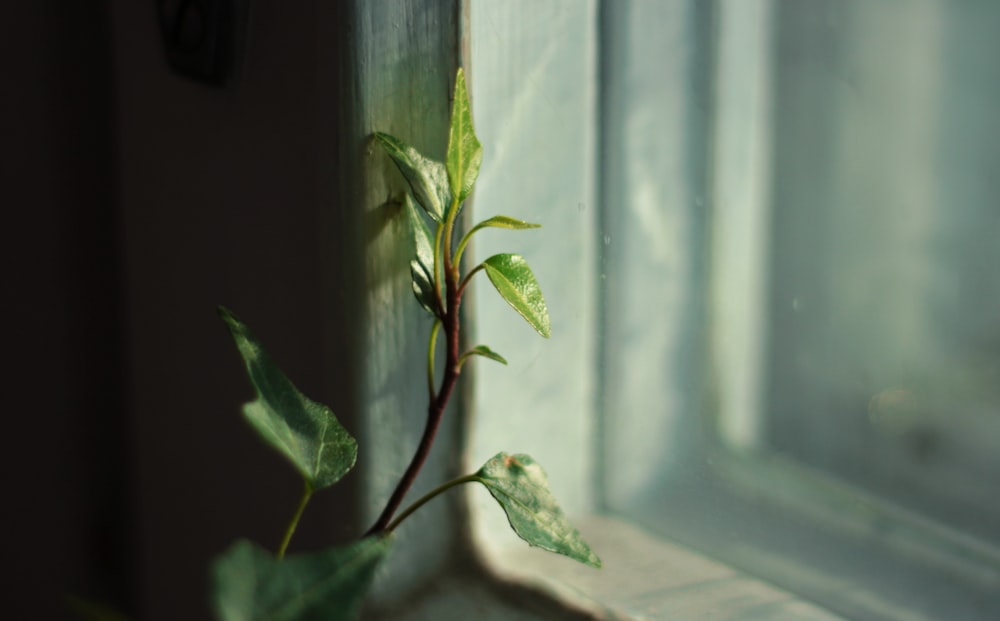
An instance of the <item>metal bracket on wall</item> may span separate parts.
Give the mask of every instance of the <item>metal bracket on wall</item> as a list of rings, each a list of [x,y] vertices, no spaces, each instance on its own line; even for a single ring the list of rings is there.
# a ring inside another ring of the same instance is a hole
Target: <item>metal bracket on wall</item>
[[[168,64],[175,73],[206,84],[216,86],[231,86],[235,83],[246,39],[250,0],[155,0]]]

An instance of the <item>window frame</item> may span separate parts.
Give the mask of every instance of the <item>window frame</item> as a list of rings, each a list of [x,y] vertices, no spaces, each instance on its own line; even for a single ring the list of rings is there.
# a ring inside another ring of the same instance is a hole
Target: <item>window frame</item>
[[[598,395],[603,413],[596,415],[597,513],[612,516],[610,521],[595,518],[598,541],[613,541],[635,521],[656,537],[665,537],[759,577],[847,618],[898,620],[975,614],[997,604],[998,552],[804,466],[759,451],[762,390],[760,351],[767,336],[766,280],[770,170],[769,143],[773,123],[772,42],[776,5],[773,0],[751,2],[670,2],[670,20],[657,19],[651,3],[598,3],[600,47],[599,156],[598,190],[603,210],[593,237],[600,240],[597,266],[601,279]],[[674,290],[640,287],[664,272],[664,260],[635,242],[636,227],[615,213],[614,206],[649,204],[651,192],[633,177],[641,163],[629,159],[635,152],[647,154],[650,134],[661,151],[652,156],[665,173],[657,178],[652,194],[670,206],[669,223],[643,220],[647,230],[683,249],[678,268],[666,274],[676,282]],[[629,609],[634,603],[565,568],[539,560],[550,577],[565,571],[570,583],[591,585],[589,593]],[[672,329],[645,342],[635,339],[652,306],[679,318]],[[633,87],[652,75],[661,76],[671,96]],[[623,363],[615,348],[627,338],[641,362]],[[644,131],[628,125],[627,116],[659,120]],[[699,37],[713,43],[682,51],[673,46]],[[713,82],[698,81],[706,67],[712,68]],[[679,378],[676,383],[650,381],[649,377]],[[657,602],[684,594],[660,592]],[[708,412],[704,417],[687,416],[689,410]],[[655,586],[642,590],[647,601]]]

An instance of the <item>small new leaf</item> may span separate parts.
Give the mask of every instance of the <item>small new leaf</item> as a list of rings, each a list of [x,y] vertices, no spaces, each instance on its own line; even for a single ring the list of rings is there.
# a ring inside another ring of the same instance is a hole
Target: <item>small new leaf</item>
[[[349,545],[313,553],[288,556],[280,561],[253,543],[243,540],[237,542],[215,561],[212,570],[214,608],[219,621],[355,621],[377,567],[390,548],[391,534],[366,538]]]
[[[441,221],[446,207],[450,205],[452,196],[448,185],[448,173],[444,164],[426,157],[419,153],[416,149],[395,137],[377,131],[374,136],[393,160],[409,184],[417,201],[435,221]]]
[[[459,68],[456,77],[446,162],[451,194],[456,197],[459,204],[466,199],[471,192],[477,178],[483,155],[482,146],[475,134],[472,119],[470,102],[463,69]]]
[[[341,425],[331,410],[323,405],[312,401],[302,394],[270,359],[262,347],[245,325],[227,309],[220,307],[219,314],[228,327],[246,367],[249,376],[258,398],[244,405],[243,411],[247,420],[263,439],[290,460],[313,491],[333,484],[345,475],[355,464],[357,453],[357,443]]]
[[[482,265],[493,285],[504,299],[542,336],[548,338],[550,334],[550,321],[545,301],[538,284],[530,268],[524,258],[516,254],[497,254],[484,261]]]
[[[507,216],[501,215],[497,215],[479,223],[470,230],[468,236],[481,229],[490,227],[517,230],[540,228],[540,224],[529,223],[524,221]]]
[[[475,355],[481,356],[498,362],[505,365],[508,364],[507,360],[499,354],[495,352],[485,345],[479,345],[467,351],[462,357],[462,361],[470,356]]]
[[[569,522],[549,489],[547,477],[544,471],[530,456],[522,454],[512,455],[501,452],[487,462],[474,476],[485,486],[505,511],[509,522],[516,534],[530,545],[567,556],[585,564],[601,568],[601,561],[584,541],[577,530]]]

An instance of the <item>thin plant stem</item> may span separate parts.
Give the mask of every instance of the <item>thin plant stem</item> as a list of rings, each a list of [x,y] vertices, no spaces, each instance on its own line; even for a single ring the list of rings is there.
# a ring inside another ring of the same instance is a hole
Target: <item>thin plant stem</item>
[[[471,279],[475,274],[484,269],[485,269],[484,264],[480,264],[470,271],[462,280],[458,288],[458,294],[459,298],[463,295],[465,290],[468,286],[471,281]]]
[[[429,339],[427,358],[427,380],[428,384],[429,400],[433,401],[435,394],[435,379],[434,374],[436,342],[438,334],[442,325],[440,320],[436,320],[432,328]]]
[[[443,232],[445,227],[443,223],[438,223],[436,228],[433,255],[434,256],[433,265],[433,282],[436,299],[438,303],[438,312],[443,312],[445,307],[441,300],[441,267],[440,262],[442,239]]]
[[[460,333],[459,309],[461,300],[459,289],[459,269],[452,261],[451,251],[453,230],[459,206],[456,199],[452,204],[444,223],[438,228],[435,244],[435,271],[437,276],[439,261],[442,268],[445,287],[445,311],[441,321],[446,337],[446,359],[443,379],[438,392],[432,396],[428,405],[428,417],[424,432],[412,459],[379,517],[365,535],[377,534],[385,531],[425,462],[435,438],[443,415],[460,373],[459,357]]]
[[[404,520],[430,500],[451,488],[461,484],[477,481],[479,480],[478,476],[474,474],[470,474],[454,479],[443,484],[430,491],[408,507],[394,520],[384,529],[388,532],[394,531],[397,526]]]
[[[465,249],[471,239],[472,235],[477,229],[474,229],[465,234],[461,240],[457,248],[454,256],[454,260],[456,264],[460,262]]]
[[[313,492],[312,487],[305,481],[303,494],[300,500],[297,508],[286,530],[280,545],[276,553],[276,558],[280,560],[284,557],[285,553],[299,521],[310,499]]]

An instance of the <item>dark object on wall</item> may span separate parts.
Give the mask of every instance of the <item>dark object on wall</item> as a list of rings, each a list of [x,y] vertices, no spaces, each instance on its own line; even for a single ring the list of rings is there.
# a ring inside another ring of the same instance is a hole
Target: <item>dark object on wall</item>
[[[160,24],[167,60],[173,71],[180,75],[214,86],[230,86],[235,83],[243,47],[245,43],[250,0],[156,0]]]

